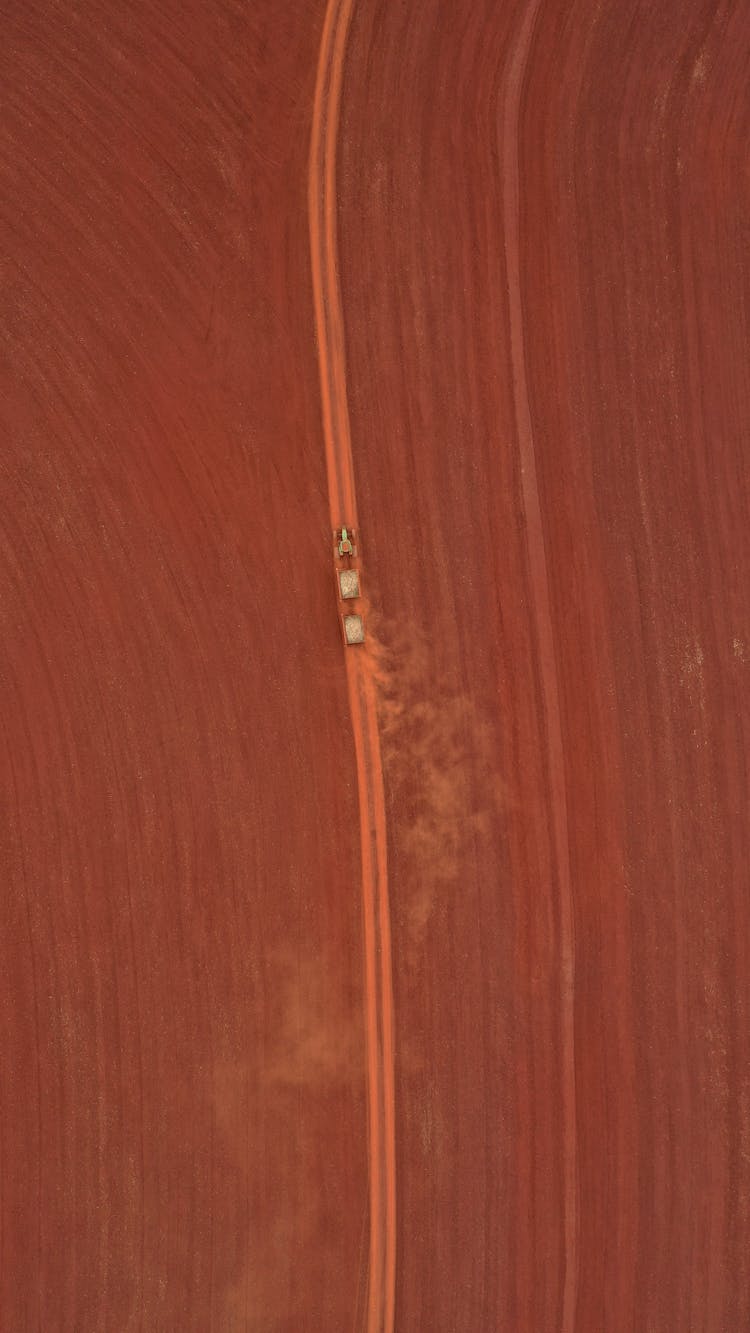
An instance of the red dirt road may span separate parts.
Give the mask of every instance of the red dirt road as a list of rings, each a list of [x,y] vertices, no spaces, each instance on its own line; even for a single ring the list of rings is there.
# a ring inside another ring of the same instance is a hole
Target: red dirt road
[[[387,830],[378,711],[378,681],[369,649],[346,653],[347,680],[357,767],[360,828],[368,1104],[369,1240],[366,1325],[369,1333],[393,1333],[395,1307],[396,1215],[395,1113],[394,1098],[395,1067],[390,910],[388,890]],[[347,393],[344,323],[338,275],[336,166],[342,77],[352,9],[350,0],[330,0],[326,9],[318,61],[311,139],[308,188],[310,245],[331,526],[334,534],[349,523],[357,533],[358,523]]]
[[[748,187],[750,15],[736,0],[384,4],[384,0],[134,4],[6,2],[0,48],[0,674],[2,723],[0,876],[0,1329],[185,1330],[597,1333],[735,1333],[750,1326],[750,915],[748,791],[750,633]],[[330,527],[348,519],[361,527],[369,648],[344,652],[332,589]]]

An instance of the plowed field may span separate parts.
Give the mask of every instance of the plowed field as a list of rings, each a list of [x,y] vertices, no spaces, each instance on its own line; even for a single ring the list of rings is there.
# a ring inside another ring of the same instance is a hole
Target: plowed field
[[[737,0],[535,0],[387,3],[383,0],[6,1],[0,7],[0,1209],[0,1330],[294,1333],[739,1333],[750,1326],[750,468],[749,9]],[[331,529],[345,522],[357,526],[367,644],[345,649],[339,627]]]

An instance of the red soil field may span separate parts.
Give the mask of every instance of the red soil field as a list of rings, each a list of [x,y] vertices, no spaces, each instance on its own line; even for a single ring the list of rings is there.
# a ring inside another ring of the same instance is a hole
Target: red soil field
[[[6,0],[0,47],[0,673],[2,721],[0,876],[0,1329],[181,1330],[592,1333],[736,1333],[750,1326],[750,913],[748,798],[750,627],[748,172],[750,13],[741,3],[524,0],[399,5],[377,0],[131,4]],[[343,649],[333,588],[331,526],[356,518],[367,601],[367,648]]]

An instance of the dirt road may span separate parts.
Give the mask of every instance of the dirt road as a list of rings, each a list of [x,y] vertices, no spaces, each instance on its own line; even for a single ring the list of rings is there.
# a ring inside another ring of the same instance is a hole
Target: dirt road
[[[734,1333],[750,1326],[750,834],[748,824],[750,569],[747,167],[750,18],[739,0],[462,1],[292,0],[287,4],[8,1],[2,8],[0,158],[0,797],[0,1326],[4,1329],[419,1333]],[[368,650],[343,650],[333,590],[330,529],[345,520],[360,527],[368,608]]]
[[[385,806],[378,712],[378,685],[369,646],[346,652],[346,665],[353,736],[356,750],[360,828],[368,1103],[369,1242],[366,1327],[370,1333],[392,1333],[394,1322],[396,1243],[396,1190],[394,1072],[394,1026]],[[342,77],[352,10],[351,0],[328,0],[318,60],[310,153],[308,195],[311,258],[331,525],[332,533],[349,523],[357,532],[358,522],[347,392],[344,322],[339,281],[336,166]]]

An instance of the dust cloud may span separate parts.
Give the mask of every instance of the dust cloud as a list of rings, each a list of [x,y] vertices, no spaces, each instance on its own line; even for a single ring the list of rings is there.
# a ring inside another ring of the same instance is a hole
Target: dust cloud
[[[404,872],[398,906],[413,950],[420,947],[432,916],[453,888],[460,887],[474,858],[475,843],[486,838],[507,803],[507,788],[498,776],[489,721],[482,719],[474,699],[442,685],[435,675],[434,658],[424,638],[410,626],[406,633],[369,608],[365,669],[371,672],[376,684],[391,845]]]
[[[345,997],[333,991],[331,980],[336,971],[326,967],[320,957],[300,957],[279,949],[274,960],[278,1009],[269,1032],[270,1040],[264,1067],[264,1079],[270,1086],[325,1091],[362,1080],[361,1026],[362,1022],[360,1006],[345,1002]]]
[[[324,1128],[339,1122],[364,1125],[365,1064],[361,1002],[341,977],[341,968],[324,950],[311,945],[307,954],[289,942],[269,948],[265,967],[269,983],[265,992],[261,1039],[244,1074],[249,1090],[245,1135],[264,1134],[263,1166],[251,1155],[248,1183],[249,1232],[243,1269],[225,1293],[221,1327],[249,1329],[252,1333],[275,1333],[304,1328],[309,1317],[309,1293],[305,1284],[324,1238],[342,1225],[331,1204],[330,1191],[341,1173],[343,1148],[332,1146],[326,1171],[330,1181],[325,1189],[321,1183],[321,1159],[327,1160]],[[217,1077],[217,1118],[221,1126],[232,1113],[237,1083],[242,1071],[222,1066]],[[251,1143],[251,1154],[259,1150]]]

